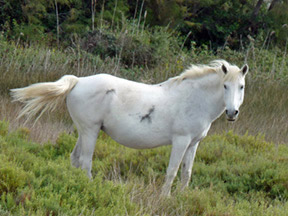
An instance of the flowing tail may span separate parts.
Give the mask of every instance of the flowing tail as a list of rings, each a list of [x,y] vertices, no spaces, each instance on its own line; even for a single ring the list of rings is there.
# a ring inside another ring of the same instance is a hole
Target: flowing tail
[[[25,105],[17,117],[20,118],[24,116],[27,116],[27,121],[31,119],[31,117],[38,115],[35,122],[42,116],[44,112],[49,111],[53,111],[64,102],[66,97],[68,94],[78,82],[78,77],[71,75],[66,75],[55,82],[48,82],[33,84],[27,87],[15,89],[11,89],[11,94],[13,98],[13,101],[18,101],[24,103]]]

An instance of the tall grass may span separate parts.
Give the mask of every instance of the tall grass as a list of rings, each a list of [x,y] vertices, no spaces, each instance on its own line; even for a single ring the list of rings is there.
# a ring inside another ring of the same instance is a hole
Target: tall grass
[[[211,129],[210,134],[216,132],[232,130],[240,134],[245,134],[246,132],[254,135],[261,134],[267,139],[265,140],[273,141],[276,143],[288,143],[288,120],[288,104],[287,95],[288,87],[286,84],[273,81],[274,82],[257,81],[259,82],[254,82],[248,83],[246,89],[244,102],[240,110],[240,114],[239,118],[236,122],[232,123],[227,122],[224,116],[215,122]]]
[[[7,93],[10,88],[28,85],[32,83],[51,80],[55,80],[66,74],[74,74],[78,76],[86,76],[95,73],[99,70],[103,70],[103,63],[101,59],[88,54],[82,56],[81,52],[71,48],[64,51],[55,50],[54,48],[39,47],[33,46],[29,47],[17,46],[9,43],[1,42],[0,51],[0,58],[1,84],[1,93]]]

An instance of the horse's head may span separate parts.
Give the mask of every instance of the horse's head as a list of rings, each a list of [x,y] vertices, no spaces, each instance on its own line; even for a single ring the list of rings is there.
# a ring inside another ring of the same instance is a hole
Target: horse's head
[[[239,114],[239,109],[244,100],[245,78],[246,75],[249,69],[248,65],[246,64],[240,69],[236,66],[225,66],[223,63],[222,67],[222,71],[225,73],[223,87],[224,91],[224,95],[225,109],[227,120],[231,121],[235,121],[237,118]]]

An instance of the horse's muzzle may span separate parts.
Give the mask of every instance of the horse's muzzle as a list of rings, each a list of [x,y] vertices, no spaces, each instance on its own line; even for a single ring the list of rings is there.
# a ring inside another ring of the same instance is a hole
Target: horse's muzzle
[[[226,109],[225,113],[226,111],[226,116],[228,121],[235,121],[237,118],[239,114],[239,110],[230,110]]]

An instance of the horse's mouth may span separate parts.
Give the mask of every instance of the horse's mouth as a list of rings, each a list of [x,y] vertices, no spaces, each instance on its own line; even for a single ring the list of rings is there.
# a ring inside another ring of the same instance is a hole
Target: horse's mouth
[[[230,122],[232,122],[236,121],[236,118],[228,118],[226,119]]]

